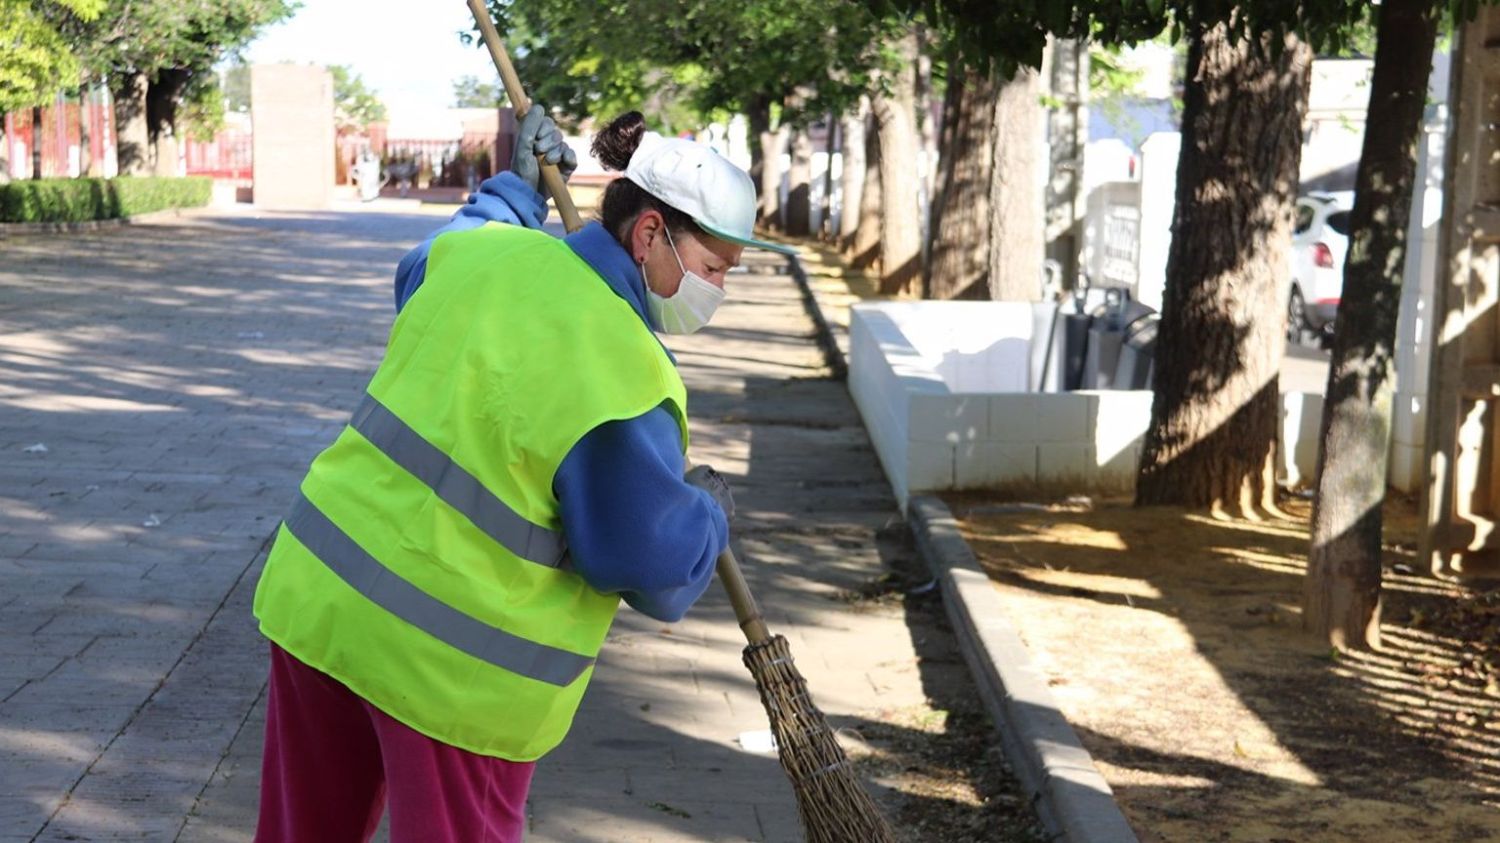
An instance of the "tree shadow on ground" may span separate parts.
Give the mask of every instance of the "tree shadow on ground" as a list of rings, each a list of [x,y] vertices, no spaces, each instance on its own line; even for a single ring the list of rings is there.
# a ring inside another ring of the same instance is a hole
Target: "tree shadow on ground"
[[[1486,689],[1481,665],[1495,656],[1491,642],[1444,633],[1441,623],[1463,600],[1457,588],[1406,572],[1413,561],[1409,542],[1391,544],[1385,562],[1388,646],[1376,654],[1335,654],[1300,631],[1299,616],[1308,538],[1305,528],[1292,523],[1218,520],[1182,510],[1105,506],[1092,513],[984,514],[984,504],[955,498],[968,536],[992,577],[1014,591],[1011,605],[1035,626],[1025,632],[1063,699],[1071,701],[1087,746],[1107,769],[1134,823],[1168,826],[1192,815],[1208,823],[1306,809],[1337,825],[1333,801],[1344,806],[1343,822],[1352,830],[1360,811],[1387,810],[1406,823],[1426,805],[1461,812],[1495,802],[1500,792],[1500,710]],[[1428,832],[1448,830],[1439,816],[1427,816]],[[1201,660],[1211,675],[1178,668]],[[1377,839],[1346,829],[1341,839]]]

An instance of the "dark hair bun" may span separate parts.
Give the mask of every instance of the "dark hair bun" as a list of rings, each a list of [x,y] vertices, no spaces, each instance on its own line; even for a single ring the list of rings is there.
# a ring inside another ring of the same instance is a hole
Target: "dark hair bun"
[[[592,153],[608,170],[625,171],[646,129],[643,115],[637,111],[631,111],[617,117],[594,137],[591,146]]]

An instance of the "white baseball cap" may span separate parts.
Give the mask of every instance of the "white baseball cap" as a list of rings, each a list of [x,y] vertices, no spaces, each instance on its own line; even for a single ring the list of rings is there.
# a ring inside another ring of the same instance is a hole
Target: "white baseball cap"
[[[788,255],[797,254],[794,248],[755,239],[752,235],[756,212],[756,193],[749,175],[708,147],[686,139],[665,137],[650,131],[644,133],[626,168],[625,176],[650,194],[692,218],[704,231],[725,241]]]

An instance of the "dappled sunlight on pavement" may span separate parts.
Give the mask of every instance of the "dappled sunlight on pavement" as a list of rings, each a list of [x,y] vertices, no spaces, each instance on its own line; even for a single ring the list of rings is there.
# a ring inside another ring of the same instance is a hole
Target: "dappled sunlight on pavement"
[[[244,207],[88,234],[10,239],[0,277],[0,514],[0,571],[8,583],[0,607],[0,829],[24,839],[249,840],[255,820],[267,652],[250,615],[250,599],[265,547],[311,457],[341,430],[380,356],[393,315],[391,279],[396,262],[452,210],[384,201],[321,213],[264,214]],[[886,596],[922,582],[883,477],[843,384],[828,378],[797,292],[780,259],[746,256],[757,272],[732,275],[729,301],[709,331],[670,341],[689,387],[695,457],[726,473],[739,500],[736,545],[773,630],[786,635],[815,696],[885,805],[913,823],[912,840],[961,825],[981,834],[998,810],[1027,812],[985,752],[989,734],[949,634],[929,595],[917,608]],[[786,839],[798,836],[794,801],[774,754],[751,750],[767,718],[741,658],[743,638],[717,584],[686,621],[670,626],[622,611],[571,737],[537,770],[528,841]]]

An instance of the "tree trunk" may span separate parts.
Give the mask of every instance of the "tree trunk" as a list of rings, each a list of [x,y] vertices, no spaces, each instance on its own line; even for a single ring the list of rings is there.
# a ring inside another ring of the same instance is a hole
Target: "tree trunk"
[[[79,171],[79,178],[86,178],[92,176],[93,163],[91,141],[91,91],[88,77],[83,77],[79,89],[80,162]]]
[[[882,197],[880,136],[875,123],[873,108],[864,128],[865,145],[864,158],[865,162],[864,177],[860,192],[856,229],[848,251],[848,257],[852,266],[859,268],[869,268],[877,266],[881,257],[881,217],[883,205]]]
[[[842,145],[840,204],[840,221],[838,231],[838,245],[846,253],[852,252],[861,218],[862,196],[867,172],[866,149],[866,124],[868,120],[869,105],[867,99],[862,97],[856,112],[843,118],[841,127]]]
[[[42,119],[42,108],[35,105],[32,109],[31,121],[32,147],[31,151],[32,163],[32,179],[37,180],[43,178],[43,163],[42,144],[43,140]]]
[[[761,133],[760,142],[762,149],[762,171],[760,204],[762,224],[773,230],[783,230],[785,226],[784,213],[781,203],[781,189],[783,177],[781,158],[782,152],[787,147],[788,127],[783,124],[775,129]]]
[[[835,231],[832,221],[834,188],[834,161],[842,141],[839,131],[840,125],[834,114],[830,112],[825,123],[826,128],[825,141],[825,161],[824,182],[820,212],[819,237],[826,241],[831,240]]]
[[[147,124],[150,143],[153,175],[164,177],[174,177],[178,175],[178,142],[177,119],[180,97],[189,79],[189,73],[179,69],[167,69],[160,72],[147,88]]]
[[[879,287],[882,293],[895,294],[905,291],[921,276],[921,229],[917,168],[919,149],[915,110],[915,81],[916,35],[909,31],[898,43],[902,66],[886,91],[873,97],[872,104],[878,127],[880,152],[881,216],[880,248],[881,258]]]
[[[757,192],[758,201],[757,210],[757,223],[762,222],[764,218],[764,209],[760,199],[762,192],[762,181],[764,177],[764,156],[760,139],[770,130],[770,98],[764,95],[758,95],[752,98],[746,112],[748,135],[748,144],[751,156],[750,176]]]
[[[1080,245],[1079,224],[1083,214],[1081,189],[1088,122],[1087,111],[1083,104],[1087,100],[1089,55],[1087,43],[1080,39],[1052,39],[1049,44],[1050,68],[1049,86],[1056,105],[1047,112],[1050,157],[1045,202],[1045,253],[1047,258],[1057,262],[1064,288],[1073,288],[1077,277]]]
[[[987,298],[991,246],[989,208],[991,175],[994,159],[993,124],[998,86],[993,75],[966,68],[959,74],[956,63],[951,68],[945,100],[938,189],[932,205],[930,259],[925,273],[924,296],[932,299]]]
[[[1419,140],[1439,8],[1428,0],[1385,0],[1379,8],[1378,39],[1362,153],[1356,179],[1356,198],[1350,217],[1349,245],[1324,411],[1308,574],[1305,581],[1303,627],[1339,649],[1380,647],[1382,508],[1385,495],[1394,380],[1395,339]]]
[[[933,42],[926,25],[919,23],[914,28],[916,33],[915,88],[915,111],[919,142],[919,197],[922,255],[922,266],[926,266],[930,256],[929,251],[934,212],[933,207],[937,190],[938,130],[933,115],[933,78],[930,52]]]
[[[6,112],[0,112],[0,185],[7,184],[11,181],[10,159],[9,161],[11,139],[5,131],[5,124]]]
[[[125,77],[115,97],[117,155],[119,174],[125,176],[145,175],[147,169],[147,157],[149,142],[146,115],[147,78],[137,73]]]
[[[785,214],[786,230],[789,235],[805,237],[811,235],[811,171],[813,147],[806,128],[799,128],[792,134],[789,173],[789,192]]]
[[[1136,503],[1220,508],[1236,504],[1244,515],[1255,518],[1258,506],[1274,513],[1274,460],[1280,413],[1278,373],[1284,349],[1284,284],[1310,76],[1310,49],[1290,37],[1276,57],[1269,42],[1230,41],[1222,24],[1193,36],[1189,47],[1175,213],[1155,366],[1155,396],[1137,486]]]
[[[1012,79],[1002,86],[995,101],[994,132],[994,164],[991,171],[990,206],[992,210],[989,280],[991,298],[1001,301],[1034,301],[1040,299],[1042,266],[1044,257],[1042,186],[1039,179],[1038,163],[1042,154],[1040,87],[1038,73],[1030,68],[1020,68]]]

